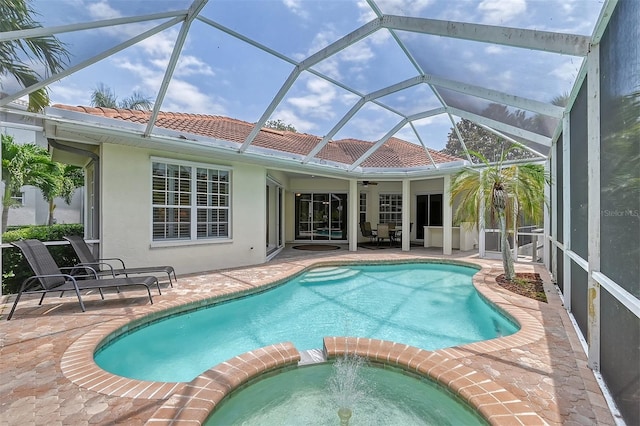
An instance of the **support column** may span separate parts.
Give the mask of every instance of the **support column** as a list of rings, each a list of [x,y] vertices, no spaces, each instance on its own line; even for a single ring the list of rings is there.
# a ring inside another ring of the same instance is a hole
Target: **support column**
[[[480,191],[479,209],[478,228],[478,239],[479,257],[484,259],[485,255],[485,203],[486,201],[483,195],[484,191]],[[479,172],[481,175],[479,180],[482,182],[482,173],[484,173],[481,169]]]
[[[402,251],[410,251],[410,207],[411,195],[410,186],[411,182],[407,179],[402,181]]]
[[[348,229],[349,251],[357,251],[358,238],[359,234],[359,227],[358,223],[359,215],[359,193],[356,179],[350,179],[349,182],[348,209]]]
[[[571,138],[570,127],[570,118],[569,113],[565,112],[563,119],[563,138],[562,142],[563,160],[562,166],[563,180],[563,219],[562,217],[563,225],[563,293],[565,309],[569,312],[572,310],[571,301],[572,288],[571,283],[571,259],[569,255],[572,246],[571,241],[571,182],[570,177],[571,153],[570,142]]]
[[[558,149],[561,149],[557,144],[562,144],[562,140],[557,140],[554,148],[556,152],[552,152],[550,160],[551,160],[551,174],[552,178],[551,183],[551,203],[552,207],[551,226],[552,230],[551,241],[551,266],[550,270],[556,281],[558,277],[557,258],[558,223],[558,211],[559,213],[557,195],[557,165]]]
[[[451,175],[444,175],[443,196],[443,255],[452,255],[452,228],[453,224],[451,198],[450,193],[451,179]]]
[[[595,371],[599,371],[600,357],[600,285],[594,278],[593,273],[600,273],[600,161],[600,73],[599,66],[600,62],[599,45],[592,45],[587,58],[587,106],[588,140],[587,144],[588,200],[588,273],[587,310],[588,314],[587,329],[588,355],[588,366]]]
[[[546,269],[550,271],[551,267],[549,254],[550,250],[549,247],[554,247],[552,243],[550,244],[549,238],[550,234],[549,230],[550,222],[550,218],[549,209],[552,205],[550,193],[550,187],[545,184],[544,190],[544,194],[545,200],[549,200],[549,206],[545,205],[544,209],[543,232],[543,263]],[[550,158],[545,163],[545,173],[550,173]],[[555,210],[550,213],[555,213]]]

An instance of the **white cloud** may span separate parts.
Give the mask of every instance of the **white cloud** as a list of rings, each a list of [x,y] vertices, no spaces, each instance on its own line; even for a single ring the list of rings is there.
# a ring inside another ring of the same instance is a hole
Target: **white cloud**
[[[552,70],[549,74],[555,76],[564,81],[573,83],[575,80],[579,71],[580,65],[579,60],[574,63],[568,61],[564,63]]]
[[[304,8],[301,1],[299,0],[282,0],[284,5],[294,14],[304,19],[310,18],[308,12]]]
[[[483,23],[509,26],[509,22],[526,11],[527,7],[526,0],[483,0],[478,6],[478,10],[483,16]]]
[[[313,78],[308,80],[306,85],[307,93],[305,96],[293,97],[287,100],[287,103],[293,107],[299,112],[310,116],[326,118],[331,118],[335,116],[332,105],[337,96],[336,89],[332,84],[320,79]]]
[[[489,69],[487,65],[479,63],[480,62],[468,62],[465,66],[468,70],[474,73],[481,74],[482,74],[486,73]]]
[[[341,60],[349,62],[357,62],[366,63],[375,56],[374,52],[369,45],[366,40],[360,41],[362,42],[357,43],[342,51],[339,55]]]
[[[221,99],[217,100],[205,94],[196,86],[185,81],[174,78],[169,86],[162,109],[184,112],[200,113],[216,115],[228,115],[227,110],[223,104]]]
[[[484,49],[485,53],[493,55],[503,54],[507,52],[506,51],[503,47],[496,45],[490,45]]]
[[[52,103],[61,103],[66,104],[83,103],[77,101],[80,99],[88,99],[90,96],[90,92],[86,90],[81,89],[74,85],[67,85],[57,84],[51,87],[51,97],[56,99],[52,99]]]
[[[105,1],[101,1],[101,2],[85,4],[86,9],[92,17],[99,20],[106,19],[110,19],[122,17],[121,16],[120,12],[113,8]]]
[[[280,119],[285,123],[290,124],[294,126],[298,132],[314,134],[314,130],[318,129],[316,122],[304,119],[303,117],[291,109],[284,107],[286,108],[278,109],[272,115],[273,119]]]
[[[383,14],[397,15],[417,15],[433,3],[433,0],[377,0],[376,3]]]

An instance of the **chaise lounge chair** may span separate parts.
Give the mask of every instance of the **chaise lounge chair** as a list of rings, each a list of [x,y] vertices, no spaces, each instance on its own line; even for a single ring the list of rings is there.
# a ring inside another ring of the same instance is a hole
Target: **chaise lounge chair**
[[[85,240],[80,236],[67,236],[63,239],[69,241],[77,256],[81,263],[75,266],[87,266],[94,269],[100,276],[109,275],[114,277],[118,275],[124,275],[128,277],[131,274],[152,274],[162,272],[168,274],[170,286],[173,287],[171,273],[177,282],[177,278],[173,266],[155,266],[128,268],[125,265],[123,260],[119,258],[111,258],[99,259],[95,258]],[[121,267],[115,269],[108,261],[120,263]]]
[[[97,289],[104,300],[102,289],[132,286],[142,286],[146,287],[151,305],[153,302],[150,289],[150,285],[155,285],[161,295],[159,283],[157,278],[153,276],[140,276],[133,278],[106,278],[98,279],[97,274],[90,279],[85,279],[68,274],[61,271],[77,269],[76,267],[60,268],[44,244],[38,240],[22,240],[10,243],[20,250],[36,275],[29,277],[23,281],[7,320],[11,319],[22,294],[29,293],[43,293],[38,305],[41,305],[46,294],[50,292],[61,292],[61,297],[64,292],[73,290],[77,296],[83,313],[85,308],[80,292],[82,290]]]

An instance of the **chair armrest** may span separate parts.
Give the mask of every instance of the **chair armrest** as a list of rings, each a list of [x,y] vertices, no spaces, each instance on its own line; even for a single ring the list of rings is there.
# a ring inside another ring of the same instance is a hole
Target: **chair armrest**
[[[100,259],[95,259],[99,262],[102,262],[111,260],[112,261],[117,261],[121,263],[122,269],[127,269],[123,260],[119,258],[102,258]]]
[[[47,274],[45,275],[34,275],[27,278],[23,281],[21,288],[21,292],[30,288],[29,282],[38,280],[41,278],[45,278],[64,277],[65,279],[73,281],[75,286],[78,287],[75,279],[72,275],[66,274]],[[42,287],[42,284],[38,281],[36,283]],[[47,291],[49,289],[43,289],[43,291]],[[54,290],[56,289],[51,289]]]
[[[99,266],[103,266],[107,267],[102,271],[104,271],[108,270],[106,268],[108,268],[112,276],[115,278],[116,274],[115,275],[114,269],[112,265],[106,262],[90,262],[86,263],[79,263],[73,266],[78,267],[86,268],[93,271],[93,272],[96,276],[96,278],[98,277],[97,270],[101,270],[100,268],[94,268],[94,266],[98,267]]]
[[[70,270],[70,276],[77,278],[91,278],[98,279],[98,275],[96,270],[88,265],[78,264],[71,267],[63,267],[59,268],[61,271],[66,270]],[[82,270],[86,273],[83,275],[78,275],[73,272]],[[90,272],[91,273],[87,273],[87,271]]]

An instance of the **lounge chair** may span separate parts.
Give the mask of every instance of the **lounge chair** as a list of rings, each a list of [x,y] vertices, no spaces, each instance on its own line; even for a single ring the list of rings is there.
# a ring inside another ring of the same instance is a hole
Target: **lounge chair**
[[[67,236],[63,239],[69,241],[77,256],[80,262],[77,266],[87,266],[93,268],[100,276],[109,275],[115,277],[119,275],[124,275],[128,277],[131,274],[144,274],[165,273],[168,275],[170,286],[173,287],[171,273],[177,282],[177,278],[173,266],[154,266],[127,268],[123,260],[119,258],[109,258],[99,259],[95,258],[92,252],[84,239],[80,236]],[[115,268],[107,261],[114,262],[119,262],[119,267]]]
[[[138,276],[134,278],[98,278],[97,274],[88,279],[84,276],[80,277],[65,273],[62,270],[72,270],[76,267],[59,268],[54,259],[44,244],[38,240],[23,240],[10,243],[20,250],[36,275],[29,277],[23,281],[7,320],[11,319],[23,293],[42,293],[39,305],[41,305],[46,294],[50,292],[61,292],[61,296],[66,291],[74,291],[78,298],[82,311],[86,310],[80,292],[82,290],[98,290],[104,300],[102,289],[111,288],[119,289],[128,286],[142,286],[146,287],[151,305],[153,302],[150,289],[150,285],[155,285],[161,295],[159,283],[157,278],[153,276]]]

